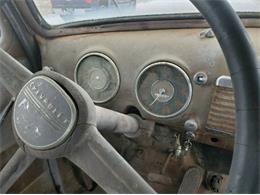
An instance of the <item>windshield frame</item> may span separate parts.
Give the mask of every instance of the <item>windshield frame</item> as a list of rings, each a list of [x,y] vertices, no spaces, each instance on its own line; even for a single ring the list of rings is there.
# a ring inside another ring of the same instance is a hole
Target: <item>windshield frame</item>
[[[183,28],[205,28],[209,27],[206,21],[201,15],[200,13],[182,14],[170,14],[147,16],[125,17],[121,17],[101,20],[91,21],[84,21],[67,24],[52,26],[47,23],[39,12],[38,9],[32,0],[27,0],[23,1],[15,1],[15,5],[19,11],[21,15],[29,27],[38,34],[44,37],[54,37],[81,34],[103,32],[107,32],[137,30],[149,30]],[[245,26],[250,27],[260,27],[260,13],[256,12],[251,13],[249,12],[239,12],[238,14]]]
[[[76,27],[81,26],[96,25],[112,23],[125,22],[134,21],[132,22],[143,21],[157,20],[174,19],[203,19],[203,18],[199,12],[184,13],[160,14],[137,15],[133,16],[125,16],[111,17],[99,19],[94,19],[84,20],[74,21],[66,23],[54,25],[49,24],[41,13],[39,9],[35,3],[34,0],[27,0],[28,5],[36,18],[44,27],[48,29],[53,28],[59,28]],[[240,11],[236,12],[239,16],[241,18],[253,18],[260,17],[260,9],[259,12]]]

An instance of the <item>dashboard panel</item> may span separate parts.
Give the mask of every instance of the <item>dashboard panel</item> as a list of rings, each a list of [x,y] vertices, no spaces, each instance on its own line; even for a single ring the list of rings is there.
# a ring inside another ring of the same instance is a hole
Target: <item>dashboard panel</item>
[[[216,89],[216,80],[221,76],[229,74],[223,54],[219,45],[215,37],[202,37],[201,33],[210,29],[197,28],[195,29],[180,29],[158,30],[111,32],[79,35],[48,39],[38,38],[41,50],[43,63],[44,66],[50,66],[56,71],[79,83],[84,88],[88,91],[96,103],[101,106],[124,113],[128,113],[130,108],[134,108],[139,111],[142,118],[155,121],[157,123],[165,125],[177,131],[184,131],[184,122],[192,118],[197,122],[199,127],[198,136],[199,141],[205,142],[213,145],[232,147],[230,140],[234,140],[232,133],[227,135],[225,131],[217,132],[207,130],[208,118],[214,96]],[[260,54],[260,40],[258,28],[247,28],[252,39],[258,55]],[[212,141],[212,135],[216,136],[218,141]],[[84,61],[91,56],[90,62]],[[200,84],[197,79],[204,79]],[[234,103],[233,95],[229,96]],[[221,142],[227,140],[228,144]],[[216,112],[210,113],[214,116]]]

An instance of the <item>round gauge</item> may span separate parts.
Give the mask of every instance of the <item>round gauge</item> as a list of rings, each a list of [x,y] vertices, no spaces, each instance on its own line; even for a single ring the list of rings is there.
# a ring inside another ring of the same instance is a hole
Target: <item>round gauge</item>
[[[75,72],[75,80],[82,88],[86,90],[92,99],[96,103],[103,103],[109,100],[115,96],[119,88],[120,80],[119,73],[116,66],[112,60],[104,54],[98,53],[89,53],[82,57],[79,61],[76,67]]]
[[[183,112],[188,106],[191,100],[192,92],[192,88],[190,80],[188,76],[181,68],[176,65],[172,63],[166,62],[158,62],[149,65],[141,71],[137,78],[136,85],[136,96],[139,103],[144,110],[151,115],[158,117],[165,118],[172,117],[177,115]]]

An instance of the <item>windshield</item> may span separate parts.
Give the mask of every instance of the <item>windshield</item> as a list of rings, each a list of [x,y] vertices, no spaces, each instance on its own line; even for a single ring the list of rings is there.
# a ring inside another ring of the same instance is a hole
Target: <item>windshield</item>
[[[84,21],[95,21],[107,19],[120,18],[128,18],[142,16],[157,16],[169,14],[181,14],[198,13],[198,10],[191,4],[189,0],[34,0],[35,5],[42,16],[47,23],[52,26]],[[246,12],[255,13],[260,12],[260,0],[228,0],[237,12]]]

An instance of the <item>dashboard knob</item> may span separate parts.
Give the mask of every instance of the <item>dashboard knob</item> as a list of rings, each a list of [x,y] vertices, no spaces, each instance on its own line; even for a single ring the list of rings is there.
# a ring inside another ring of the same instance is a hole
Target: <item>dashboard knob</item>
[[[208,77],[206,73],[202,72],[198,72],[194,75],[193,80],[197,85],[205,85],[207,83],[208,79]]]
[[[184,127],[187,132],[193,132],[197,131],[198,127],[198,122],[197,124],[196,120],[192,119],[190,119],[186,121],[185,120]]]

